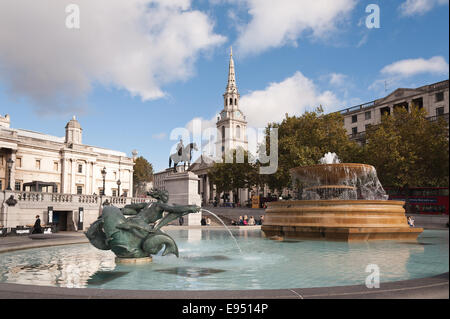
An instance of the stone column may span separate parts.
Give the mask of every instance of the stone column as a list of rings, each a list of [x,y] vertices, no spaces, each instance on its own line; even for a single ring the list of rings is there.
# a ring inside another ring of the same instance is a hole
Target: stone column
[[[89,190],[89,176],[90,166],[88,161],[86,161],[85,170],[85,185],[84,194],[86,194],[86,195],[90,193]]]
[[[71,169],[71,182],[70,193],[72,194],[76,193],[76,189],[75,185],[76,179],[76,161],[72,159],[71,162],[72,162]]]
[[[59,191],[60,193],[64,193],[65,191],[66,185],[65,187],[66,178],[65,174],[66,160],[65,158],[62,158],[61,163],[61,172],[60,170],[61,178],[60,187]]]
[[[91,190],[90,194],[96,193],[96,188],[94,166],[95,168],[94,162],[90,162],[91,178],[90,183],[91,181]]]
[[[10,173],[11,178],[10,185],[12,190],[15,190],[15,174],[17,162],[16,164],[17,159],[16,156],[16,150],[11,150],[10,158],[14,161],[14,163],[11,170],[11,175]],[[8,175],[9,174],[8,169],[7,170],[6,169]],[[8,183],[7,179],[5,177],[5,179],[7,182]],[[6,168],[7,168],[7,164],[6,163]],[[8,185],[6,185],[5,190],[7,186]]]
[[[210,192],[210,184],[209,177],[206,173],[205,178],[205,186],[206,200],[206,204],[208,204],[211,198],[210,195],[211,195]]]

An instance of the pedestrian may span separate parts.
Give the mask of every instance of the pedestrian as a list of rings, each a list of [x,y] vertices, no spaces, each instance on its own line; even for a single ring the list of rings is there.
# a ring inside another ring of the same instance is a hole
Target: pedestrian
[[[246,215],[244,215],[243,220],[244,225],[248,225],[248,216]]]
[[[179,225],[182,226],[184,222],[184,220],[183,216],[180,216],[179,219]]]
[[[255,221],[254,217],[252,216],[251,215],[248,221],[248,225],[250,226],[254,226],[256,224]]]
[[[242,226],[244,225],[244,221],[242,216],[239,216],[239,225]]]
[[[206,220],[203,216],[201,220],[201,225],[204,226],[206,225]]]
[[[208,216],[206,219],[206,224],[207,226],[211,226],[211,220]]]
[[[32,234],[39,234],[43,233],[43,229],[42,231],[40,216],[38,215],[36,215],[36,219],[35,223],[33,227]]]

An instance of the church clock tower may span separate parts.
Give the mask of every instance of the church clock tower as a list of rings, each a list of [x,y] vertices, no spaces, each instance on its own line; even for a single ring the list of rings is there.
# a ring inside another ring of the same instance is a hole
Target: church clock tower
[[[228,80],[225,92],[223,95],[224,101],[224,107],[219,116],[216,125],[218,132],[218,138],[216,144],[216,155],[220,158],[224,152],[241,147],[245,150],[248,151],[247,132],[247,122],[245,117],[239,108],[239,100],[240,96],[236,85],[235,70],[231,48],[230,53]]]

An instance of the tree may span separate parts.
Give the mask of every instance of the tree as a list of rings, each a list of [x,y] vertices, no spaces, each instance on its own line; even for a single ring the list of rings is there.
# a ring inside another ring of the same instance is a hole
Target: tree
[[[152,164],[147,161],[144,157],[140,156],[141,157],[136,158],[134,167],[133,178],[133,185],[134,193],[135,195],[141,193],[142,193],[143,189],[142,189],[144,184],[152,181],[153,179],[153,169]]]
[[[383,115],[381,124],[370,128],[367,133],[367,143],[364,149],[366,162],[376,167],[380,182],[386,186],[404,187],[425,186],[435,187],[442,186],[448,186],[449,178],[449,157],[448,124],[442,119],[431,123],[426,117],[426,111],[413,106],[410,112],[402,108],[397,108],[392,115]]]
[[[218,193],[234,191],[234,194],[238,194],[238,189],[249,188],[256,184],[257,172],[257,166],[252,163],[252,156],[246,151],[242,149],[234,149],[229,151],[229,153],[224,156],[222,163],[215,163],[211,170],[207,173],[212,183],[216,185],[216,189]],[[240,151],[243,156],[243,163],[237,160]],[[226,156],[228,160],[225,160]]]
[[[324,114],[322,107],[318,107],[315,111],[305,113],[299,117],[286,115],[285,119],[280,123],[270,123],[266,129],[266,138],[265,142],[267,151],[270,149],[269,130],[273,128],[278,128],[278,169],[276,173],[266,176],[266,182],[271,190],[281,192],[283,188],[287,187],[292,189],[294,187],[289,170],[294,167],[318,164],[319,159],[327,152],[335,152],[342,161],[347,162],[353,162],[362,156],[362,149],[357,143],[350,140],[343,124],[343,116],[339,113]]]

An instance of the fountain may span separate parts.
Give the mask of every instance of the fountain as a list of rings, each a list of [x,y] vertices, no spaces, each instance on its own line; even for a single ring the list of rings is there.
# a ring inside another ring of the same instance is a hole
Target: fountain
[[[163,190],[153,190],[147,194],[156,199],[158,201],[147,203],[126,205],[123,209],[108,205],[103,208],[101,216],[91,225],[85,234],[93,246],[101,250],[111,250],[116,256],[116,262],[121,263],[145,263],[153,261],[151,255],[156,254],[164,248],[162,255],[173,254],[179,257],[179,250],[173,238],[161,230],[162,227],[182,216],[200,211],[200,207],[195,205],[173,206],[167,204],[169,197],[168,192]]]
[[[294,168],[290,171],[294,182],[300,182],[304,187],[300,200],[281,201],[268,203],[264,224],[262,230],[266,236],[275,239],[318,239],[352,241],[379,240],[391,239],[396,240],[415,240],[423,230],[422,228],[412,228],[408,225],[403,206],[405,202],[389,200],[378,178],[374,167],[366,164],[348,163],[341,163],[335,153],[327,153],[319,162],[321,164]]]

